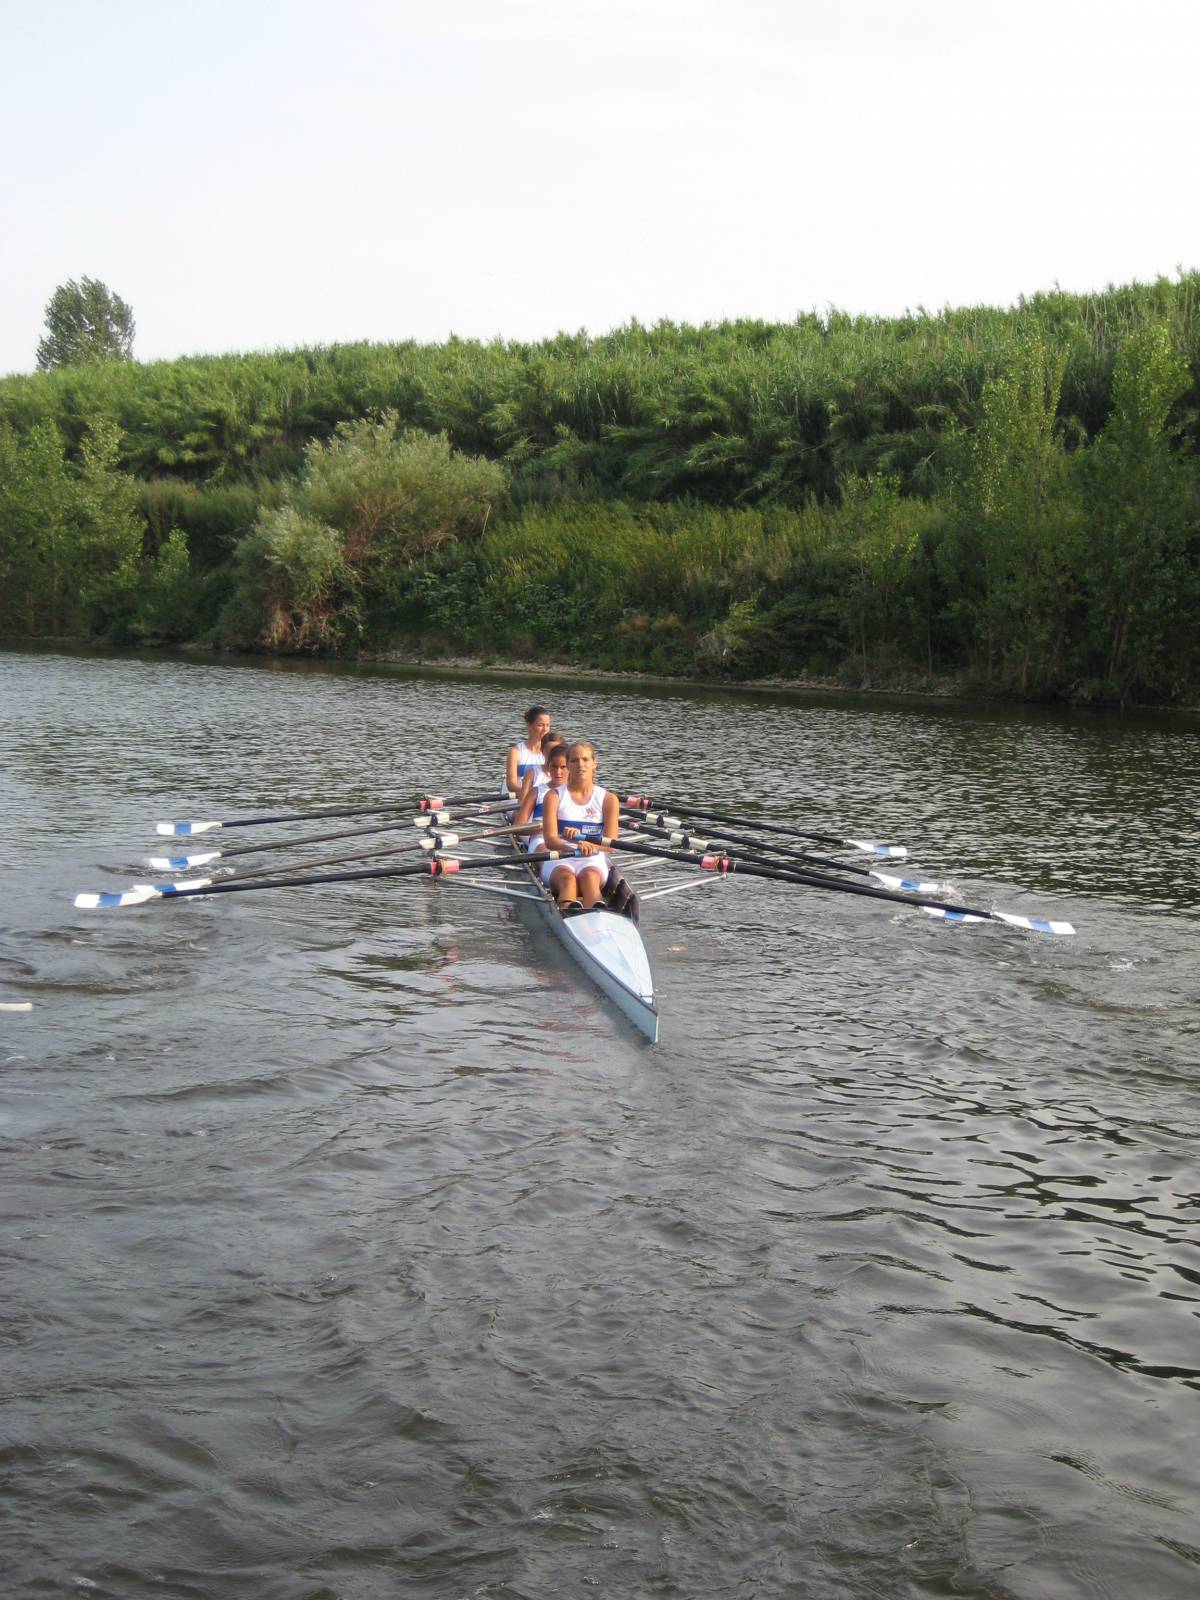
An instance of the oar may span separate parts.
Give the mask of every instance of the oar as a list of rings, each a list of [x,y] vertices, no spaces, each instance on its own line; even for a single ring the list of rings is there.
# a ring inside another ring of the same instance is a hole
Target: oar
[[[675,812],[713,822],[747,826],[793,838],[808,839],[820,843],[852,847],[869,854],[895,859],[906,859],[908,852],[906,847],[867,840],[845,838],[829,834],[806,831],[746,816],[740,816],[704,809],[687,802],[629,795],[622,804],[629,809],[644,812],[652,812],[659,807],[668,808],[653,819],[665,826],[676,820],[669,814]]]
[[[346,853],[302,862],[288,863],[282,868],[264,867],[234,872],[240,880],[265,876],[280,870],[292,873],[355,860],[419,851],[442,852],[461,842],[484,840],[508,836],[523,836],[540,831],[536,824],[531,826],[495,828],[460,834],[455,832],[439,832],[425,833],[417,840],[403,844],[371,849],[364,848]]]
[[[323,843],[397,830],[412,825],[405,819],[375,824],[362,828],[307,835],[297,838],[259,842],[226,849],[181,856],[148,858],[146,863],[153,871],[177,871],[205,865],[218,860],[227,860],[250,854],[257,854],[311,844]]]
[[[267,876],[280,872],[295,873],[352,861],[413,852],[419,850],[427,852],[442,852],[462,842],[491,839],[506,836],[527,835],[540,831],[537,824],[529,826],[497,828],[468,833],[444,832],[425,833],[419,839],[402,844],[376,848],[363,847],[346,853],[303,861],[289,862],[282,867],[262,867],[232,871],[231,876],[236,876],[240,881]]]
[[[932,915],[954,922],[998,921],[1030,931],[1059,935],[1075,934],[1071,923],[1002,912],[957,906],[929,899],[917,899],[886,889],[788,868],[772,867],[725,855],[703,855],[694,851],[678,851],[620,838],[603,841],[608,848],[700,865],[709,870],[746,875],[855,894],[919,908]]]
[[[308,845],[374,835],[409,827],[414,823],[421,828],[430,828],[450,818],[447,811],[412,819],[376,824],[367,827],[245,845],[221,851],[214,851],[181,856],[147,858],[147,864],[153,871],[178,871],[207,865],[218,860],[229,860],[249,854],[256,854]],[[511,830],[500,828],[491,831],[500,834]]]
[[[488,794],[445,800],[439,797],[417,795],[398,798],[390,803],[350,807],[326,807],[298,813],[281,813],[244,818],[156,823],[156,831],[160,836],[173,837],[193,836],[214,830],[256,826],[269,824],[375,814],[408,809],[415,805],[422,811],[438,811],[449,805],[473,804],[495,798],[495,790]]]
[[[288,887],[330,885],[363,880],[416,876],[437,877],[475,869],[566,859],[574,853],[539,851],[473,859],[439,858],[411,865],[358,869],[350,872],[310,876],[266,878],[248,882],[230,881],[215,883],[204,880],[186,884],[140,886],[121,895],[103,894],[80,894],[73,903],[79,909],[111,909],[160,899],[164,901]]]
[[[794,860],[876,880],[889,888],[906,893],[932,895],[939,893],[942,887],[936,882],[901,878],[832,858],[795,850],[719,828],[712,839],[700,839],[691,834],[642,819],[642,814],[635,810],[628,813],[631,825],[639,832],[662,837],[683,848],[706,853],[711,849],[737,856],[744,853],[736,849],[728,850],[729,845],[744,845]],[[762,857],[748,855],[745,859],[762,861]]]
[[[230,870],[229,878],[221,881],[231,881],[234,877],[240,882],[286,873],[293,874],[346,863],[350,861],[374,859],[399,854],[410,854],[417,850],[433,851],[445,844],[446,848],[458,842],[459,836],[453,833],[442,835],[427,835],[417,842],[374,848],[365,846],[335,855],[288,862],[282,865]]]
[[[481,840],[510,835],[526,835],[540,831],[537,824],[527,826],[499,828],[461,835],[453,832],[426,833],[417,841],[374,849],[365,847],[336,855],[288,863],[281,867],[261,867],[246,869],[231,869],[230,876],[241,882],[285,872],[290,874],[357,860],[365,860],[419,850],[437,852],[451,848],[462,840]],[[133,885],[129,890],[98,893],[84,893],[77,896],[74,903],[80,909],[112,908],[145,903],[148,899],[172,896],[186,890],[198,890],[215,881],[211,877],[183,882]]]

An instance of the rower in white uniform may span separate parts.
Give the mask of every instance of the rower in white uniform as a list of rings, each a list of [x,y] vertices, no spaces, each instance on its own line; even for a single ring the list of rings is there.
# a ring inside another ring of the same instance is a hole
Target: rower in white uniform
[[[603,841],[619,836],[619,798],[595,783],[596,761],[593,745],[583,742],[573,744],[568,751],[568,783],[547,790],[543,808],[543,837],[547,850],[575,852],[569,861],[545,862],[541,869],[542,878],[550,887],[561,910],[590,910],[600,903],[611,865],[603,850]]]
[[[530,769],[523,780],[522,798],[513,817],[513,825],[522,826],[542,823],[545,798],[550,789],[562,787],[568,782],[568,747],[563,743],[549,745],[544,752],[544,766],[539,769]],[[531,852],[543,849],[543,839],[540,830],[524,838],[524,847]]]
[[[509,792],[514,795],[520,794],[523,776],[532,768],[541,768],[544,763],[542,747],[551,725],[550,714],[542,706],[532,706],[525,714],[525,735],[513,741],[508,753],[505,780]]]

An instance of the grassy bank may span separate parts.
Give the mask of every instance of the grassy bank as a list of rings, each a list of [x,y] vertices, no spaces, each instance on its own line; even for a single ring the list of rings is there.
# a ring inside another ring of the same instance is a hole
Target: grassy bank
[[[1194,698],[1200,688],[1200,524],[1196,440],[1200,393],[1200,276],[1086,296],[1041,295],[1007,312],[982,308],[900,318],[802,317],[793,323],[623,329],[602,339],[566,335],[535,345],[358,346],[151,364],[113,363],[0,381],[0,632],[339,653],[431,648],[709,678],[812,675],[845,683],[951,678],[997,694],[1124,702]]]

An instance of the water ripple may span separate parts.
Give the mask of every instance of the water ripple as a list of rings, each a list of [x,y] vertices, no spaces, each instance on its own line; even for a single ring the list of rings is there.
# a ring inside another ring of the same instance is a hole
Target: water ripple
[[[5,720],[0,767],[0,990],[35,1007],[0,1019],[0,1146],[5,1168],[0,1465],[19,1594],[376,1600],[381,1595],[554,1597],[580,1586],[622,1595],[759,1596],[1191,1597],[1197,1576],[1195,1428],[1200,1304],[1194,785],[1199,738],[1193,721],[518,684],[348,669],[17,652],[0,657],[0,684],[23,715]],[[895,839],[967,900],[1069,915],[1078,939],[1046,941],[993,927],[951,929],[904,910],[747,880],[655,903],[644,920],[664,1018],[662,1046],[648,1052],[537,931],[489,899],[388,882],[166,906],[111,917],[73,911],[71,895],[133,873],[161,816],[222,815],[423,788],[436,750],[446,788],[475,789],[530,698],[548,700],[561,727],[596,739],[605,771],[712,800],[802,813],[810,827]]]

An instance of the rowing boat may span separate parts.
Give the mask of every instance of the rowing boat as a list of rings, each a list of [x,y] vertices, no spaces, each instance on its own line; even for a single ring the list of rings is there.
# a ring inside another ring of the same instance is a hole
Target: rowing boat
[[[540,880],[535,862],[497,868],[501,880],[493,884],[451,875],[441,881],[479,892],[498,893],[527,906],[555,936],[568,953],[621,1012],[651,1043],[657,1042],[659,1022],[651,965],[638,927],[636,898],[622,910],[604,902],[589,911],[563,915],[549,889]],[[511,843],[497,841],[492,848],[497,852],[511,849]]]
[[[533,889],[528,902],[574,960],[619,1009],[652,1043],[657,1042],[659,1020],[649,959],[634,915],[602,904],[587,912],[563,915],[548,888],[542,884],[533,865],[522,869]]]
[[[665,812],[643,816],[656,802],[632,796],[623,809],[633,813],[628,833],[605,843],[625,853],[626,874],[613,873],[604,904],[563,914],[536,873],[537,861],[560,859],[559,852],[530,856],[515,848],[514,836],[528,827],[488,826],[461,836],[462,843],[480,842],[484,853],[472,856],[459,852],[460,834],[440,831],[451,819],[450,806],[475,829],[499,810],[511,812],[509,797],[496,799],[494,791],[449,800],[426,795],[399,801],[250,817],[157,823],[158,834],[180,839],[215,830],[392,812],[419,804],[421,815],[412,820],[428,835],[415,842],[292,864],[291,869],[232,868],[230,878],[136,884],[124,891],[86,891],[74,896],[76,909],[110,909],[205,896],[366,881],[434,877],[439,883],[498,894],[530,906],[588,977],[650,1041],[658,1041],[658,1016],[652,971],[638,926],[638,905],[668,894],[729,881],[730,874],[849,894],[904,905],[951,923],[995,923],[1040,934],[1073,935],[1069,922],[928,898],[931,894],[953,892],[919,879],[902,879],[777,845],[774,834],[829,841],[874,855],[901,859],[907,852],[900,846],[794,830],[770,819],[730,818],[743,832],[714,846],[694,837],[679,818]],[[156,871],[180,871],[230,857],[286,847],[281,840],[149,861]],[[312,869],[367,857],[400,855],[426,851],[426,860],[315,874]],[[293,846],[382,831],[375,826],[291,840]],[[676,801],[675,811],[717,818],[726,815]],[[815,865],[858,876],[853,879],[807,870]],[[760,844],[747,833],[756,827],[769,836]],[[728,848],[739,841],[753,849]]]

